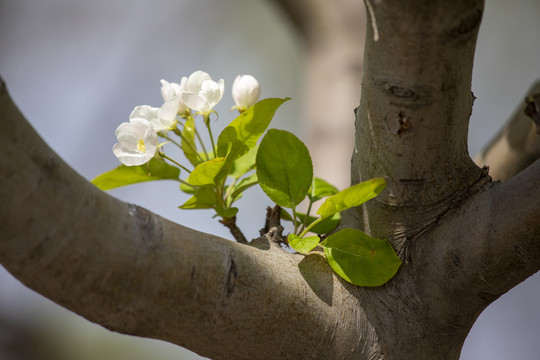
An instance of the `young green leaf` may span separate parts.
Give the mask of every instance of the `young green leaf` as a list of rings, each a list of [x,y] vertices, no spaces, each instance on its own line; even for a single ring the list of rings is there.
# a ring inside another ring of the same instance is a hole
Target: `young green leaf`
[[[373,238],[359,230],[347,228],[329,236],[320,244],[323,248],[328,262],[337,274],[350,283],[360,286],[378,286],[382,285],[388,281],[395,275],[401,264],[401,261],[387,240]]]
[[[313,181],[308,193],[308,196],[312,202],[317,201],[325,197],[333,195],[338,193],[340,191],[336,187],[324,180],[314,176]]]
[[[181,191],[188,194],[192,194],[192,195],[197,191],[198,187],[190,186],[190,185],[183,182],[181,182],[179,187]]]
[[[287,131],[271,129],[267,133],[261,142],[256,158],[257,173],[260,185],[264,192],[278,205],[291,208],[295,207],[305,198],[312,181],[313,173],[311,158],[308,150],[304,144],[295,136]]]
[[[258,182],[257,174],[255,173],[254,173],[249,176],[244,178],[237,183],[231,191],[232,191],[231,196],[231,203],[237,200],[244,191],[257,184]]]
[[[336,213],[337,213],[352,207],[358,206],[376,196],[385,188],[386,184],[384,178],[376,178],[354,185],[338,193],[327,198],[320,207],[317,213],[323,218],[329,217]]]
[[[308,254],[312,250],[319,244],[320,238],[317,236],[301,237],[295,234],[289,234],[288,239],[289,245],[295,250],[300,253],[304,254]]]
[[[180,172],[180,169],[167,163],[163,159],[157,158],[153,158],[148,163],[138,166],[128,166],[122,165],[112,170],[98,176],[92,180],[93,184],[102,190],[107,190],[123,186],[142,182],[158,180],[178,180]]]
[[[258,147],[254,147],[246,153],[234,161],[228,174],[234,178],[240,177],[249,171],[255,169],[255,160],[258,149]]]
[[[235,217],[238,211],[238,208],[234,207],[230,208],[224,208],[216,207],[216,213],[220,216],[225,219]]]
[[[185,209],[207,209],[214,208],[217,203],[217,198],[215,193],[212,188],[208,187],[202,187],[197,190],[194,195],[178,208]]]
[[[181,147],[185,156],[190,162],[193,166],[197,166],[200,162],[200,159],[196,151],[195,134],[195,127],[194,118],[191,116],[189,116],[183,126],[182,133]]]
[[[188,178],[188,183],[193,185],[200,186],[214,184],[214,179],[221,169],[225,161],[226,158],[220,157],[202,163],[197,166],[191,173]]]
[[[218,156],[225,156],[228,152],[229,147],[237,142],[246,145],[246,151],[254,147],[257,141],[265,131],[269,125],[277,109],[286,101],[290,100],[290,98],[270,98],[259,101],[242,113],[225,128],[219,136],[217,141],[218,149]]]

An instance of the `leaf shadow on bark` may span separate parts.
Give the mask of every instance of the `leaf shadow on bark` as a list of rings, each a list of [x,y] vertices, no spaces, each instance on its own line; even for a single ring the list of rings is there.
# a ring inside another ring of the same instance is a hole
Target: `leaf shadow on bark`
[[[311,254],[304,257],[298,264],[299,270],[302,276],[310,288],[316,296],[328,305],[332,306],[334,283],[332,271],[324,257],[318,254]]]

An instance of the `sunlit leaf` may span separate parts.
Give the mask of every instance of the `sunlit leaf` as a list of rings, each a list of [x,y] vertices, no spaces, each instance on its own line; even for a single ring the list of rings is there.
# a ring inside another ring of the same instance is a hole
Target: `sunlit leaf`
[[[238,208],[234,207],[230,208],[224,208],[216,207],[215,209],[218,215],[225,219],[234,217],[237,213],[238,212]]]
[[[266,194],[278,205],[291,208],[296,206],[305,198],[312,181],[313,173],[311,158],[308,150],[304,144],[295,136],[287,131],[271,129],[267,133],[261,142],[256,159],[257,173],[261,187]]]
[[[258,174],[254,173],[249,176],[244,178],[238,182],[232,191],[231,197],[233,202],[234,201],[244,192],[244,191],[257,184],[258,184],[258,180],[257,175]]]
[[[256,146],[257,141],[265,131],[269,125],[277,109],[286,101],[291,98],[269,98],[261,100],[241,114],[226,127],[218,137],[218,156],[226,156],[231,146],[240,143],[246,146],[244,152]],[[238,156],[244,155],[242,153]]]
[[[373,238],[359,230],[348,228],[332,234],[320,244],[323,248],[328,262],[337,274],[350,283],[361,286],[378,286],[382,285],[388,281],[395,275],[401,264],[401,261],[387,240]]]
[[[340,191],[336,187],[324,180],[314,176],[313,181],[308,193],[308,196],[312,202],[317,201],[327,196],[330,196],[338,193]]]
[[[180,186],[180,190],[185,193],[190,194],[194,194],[198,188],[199,187],[194,187],[184,183],[181,183]]]
[[[92,180],[93,184],[102,190],[107,190],[123,186],[142,182],[160,180],[178,180],[180,172],[180,169],[167,163],[163,159],[153,158],[148,163],[138,166],[128,166],[122,165],[112,170],[98,176]]]
[[[191,173],[188,178],[188,183],[193,185],[200,186],[214,184],[214,180],[221,169],[225,161],[226,158],[220,157],[202,163],[195,167],[195,168]]]
[[[384,178],[375,178],[370,180],[354,185],[338,193],[327,198],[320,207],[317,213],[324,218],[332,216],[334,214],[352,207],[358,206],[378,195],[385,187],[386,185]]]
[[[236,159],[234,161],[229,171],[229,175],[235,178],[239,177],[243,175],[249,171],[255,169],[255,161],[258,147],[254,147],[248,151],[248,152]]]
[[[215,193],[212,188],[208,187],[202,187],[197,190],[194,195],[178,208],[185,209],[205,209],[214,208],[217,202],[217,198]]]
[[[319,244],[320,238],[317,236],[310,236],[301,238],[301,237],[295,234],[289,234],[288,239],[289,245],[295,250],[300,253],[304,254],[308,254],[312,250]]]

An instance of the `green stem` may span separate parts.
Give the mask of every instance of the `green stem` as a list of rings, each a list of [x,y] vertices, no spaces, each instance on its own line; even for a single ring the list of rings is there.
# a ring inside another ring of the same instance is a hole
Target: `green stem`
[[[302,238],[307,232],[317,224],[321,222],[321,221],[326,218],[319,217],[321,218],[319,218],[313,222],[302,231],[299,236]]]
[[[204,153],[207,162],[209,159],[208,154],[205,146],[204,143],[201,138],[199,133],[195,127],[195,133],[199,142],[200,143]]]
[[[201,162],[203,162],[205,161],[202,157],[198,152],[193,142],[188,139],[179,131],[175,131],[176,134],[181,138],[183,142],[187,143],[188,145],[191,149],[194,152]],[[178,144],[167,136],[163,136],[178,146],[183,150],[181,145]]]
[[[307,225],[308,219],[309,221],[309,216],[312,208],[313,202],[310,198],[309,202],[308,207],[306,214],[306,215],[302,224],[299,230],[301,232],[304,230]]]
[[[165,133],[163,132],[161,132],[160,135],[175,145],[181,149],[181,145]]]
[[[292,209],[293,217],[294,232],[296,235],[298,228],[297,216],[295,206],[293,205]]]
[[[225,191],[224,200],[226,204],[228,204],[227,206],[229,206],[228,201],[228,198],[231,194],[234,187],[234,186],[239,178],[234,178],[233,180],[227,189],[226,193]]]
[[[204,122],[207,128],[210,138],[214,155],[214,158],[217,158],[217,153],[216,148],[211,129],[210,123],[209,114],[208,115],[204,115]]]
[[[161,150],[159,150],[159,155],[165,159],[169,160],[170,161],[181,168],[189,173],[191,173],[191,170],[188,169],[184,166],[179,163],[173,159],[169,157]]]

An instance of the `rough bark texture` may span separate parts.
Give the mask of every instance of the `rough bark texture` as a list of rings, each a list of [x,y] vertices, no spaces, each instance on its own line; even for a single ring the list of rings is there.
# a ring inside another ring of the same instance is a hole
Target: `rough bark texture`
[[[389,187],[373,201],[344,215],[344,225],[361,228],[375,236],[389,238],[404,262],[396,277],[383,287],[358,289],[335,276],[320,254],[305,256],[284,252],[272,237],[277,225],[269,222],[269,232],[247,246],[179,226],[138,207],[121,202],[100,191],[69,168],[41,140],[12,103],[2,82],[0,89],[0,196],[3,204],[0,208],[0,262],[25,285],[92,321],[119,332],[166,340],[215,359],[458,359],[464,339],[479,313],[499,296],[540,269],[540,222],[536,221],[540,208],[540,164],[539,160],[504,183],[492,182],[486,171],[473,163],[466,148],[467,126],[473,100],[470,87],[475,40],[483,9],[483,1],[368,0],[368,30],[361,104],[356,115],[356,144],[353,156],[352,181],[357,182],[375,176],[386,176]]]

